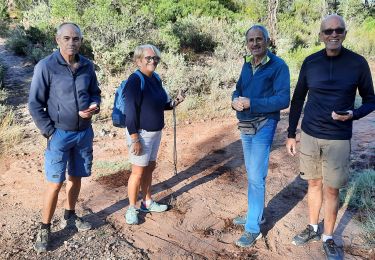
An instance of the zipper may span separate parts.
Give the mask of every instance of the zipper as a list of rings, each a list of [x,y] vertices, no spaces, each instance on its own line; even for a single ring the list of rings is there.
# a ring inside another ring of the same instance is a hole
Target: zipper
[[[60,106],[58,103],[57,114],[57,122],[60,123],[60,119],[59,121],[60,117]]]
[[[78,96],[77,92],[76,83],[76,73],[73,73],[71,69],[68,64],[67,68],[68,67],[69,72],[70,72],[73,79],[73,83],[74,93],[76,108],[77,114],[76,112],[77,118],[77,130],[80,130],[80,120],[78,112],[79,112],[78,100],[77,96]]]

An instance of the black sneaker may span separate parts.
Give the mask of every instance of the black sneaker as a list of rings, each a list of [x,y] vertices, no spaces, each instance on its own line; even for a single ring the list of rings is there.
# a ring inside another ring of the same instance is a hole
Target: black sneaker
[[[50,229],[44,229],[40,228],[37,234],[36,241],[34,245],[34,248],[37,253],[39,253],[46,252],[48,248],[49,244],[50,236]]]
[[[337,245],[335,243],[333,239],[329,239],[325,241],[327,242],[323,242],[323,247],[326,257],[327,260],[342,260],[343,258],[339,251],[339,249]]]
[[[309,242],[315,242],[320,240],[321,238],[320,234],[318,232],[320,231],[315,232],[313,227],[311,225],[307,225],[307,228],[293,238],[292,243],[293,244],[298,246],[303,245]]]
[[[60,223],[60,228],[63,229],[67,227],[69,228],[73,227],[77,228],[78,231],[86,231],[91,229],[92,227],[92,226],[89,222],[85,221],[79,217],[75,214],[70,217],[70,218],[66,220],[63,217]]]

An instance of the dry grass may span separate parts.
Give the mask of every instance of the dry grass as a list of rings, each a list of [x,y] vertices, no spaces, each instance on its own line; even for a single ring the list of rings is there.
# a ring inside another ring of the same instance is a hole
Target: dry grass
[[[14,112],[10,111],[3,114],[5,115],[0,115],[1,117],[0,130],[0,154],[5,154],[13,148],[13,147],[21,142],[24,136],[24,132],[21,126],[14,123]]]

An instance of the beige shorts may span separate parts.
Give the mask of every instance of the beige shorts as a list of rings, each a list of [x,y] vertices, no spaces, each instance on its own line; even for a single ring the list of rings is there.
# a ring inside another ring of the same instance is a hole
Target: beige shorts
[[[125,134],[126,132],[126,137],[128,146],[129,154],[129,160],[132,164],[143,167],[148,166],[150,161],[156,161],[159,148],[161,140],[162,131],[156,131],[154,132],[141,129],[137,132],[142,146],[142,153],[139,155],[135,155],[130,152],[131,148],[131,138],[127,129],[126,128]]]
[[[301,136],[300,161],[300,177],[306,180],[323,178],[323,184],[338,189],[347,185],[349,175],[350,153],[351,147],[350,140],[329,140],[316,138],[307,134],[302,131]]]

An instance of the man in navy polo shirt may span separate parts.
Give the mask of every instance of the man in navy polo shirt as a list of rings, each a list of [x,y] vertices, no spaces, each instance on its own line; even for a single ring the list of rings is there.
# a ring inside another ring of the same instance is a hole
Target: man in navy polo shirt
[[[292,100],[289,118],[288,139],[286,145],[288,153],[294,156],[296,152],[296,130],[306,96],[308,96],[304,111],[302,123],[300,162],[300,176],[308,181],[308,192],[309,224],[306,229],[294,237],[292,243],[296,245],[303,245],[312,241],[319,241],[321,237],[321,232],[318,228],[319,215],[324,196],[324,228],[322,238],[323,246],[327,259],[342,259],[342,254],[333,239],[333,232],[337,216],[339,189],[345,186],[348,180],[350,156],[350,140],[352,136],[352,128],[353,120],[358,120],[375,110],[375,101],[374,90],[370,70],[365,58],[343,47],[342,44],[346,36],[346,27],[343,18],[337,15],[330,15],[322,21],[319,35],[320,39],[325,45],[324,49],[307,57],[302,65],[295,91]],[[358,108],[354,108],[355,97],[357,90],[362,98],[362,105]]]

